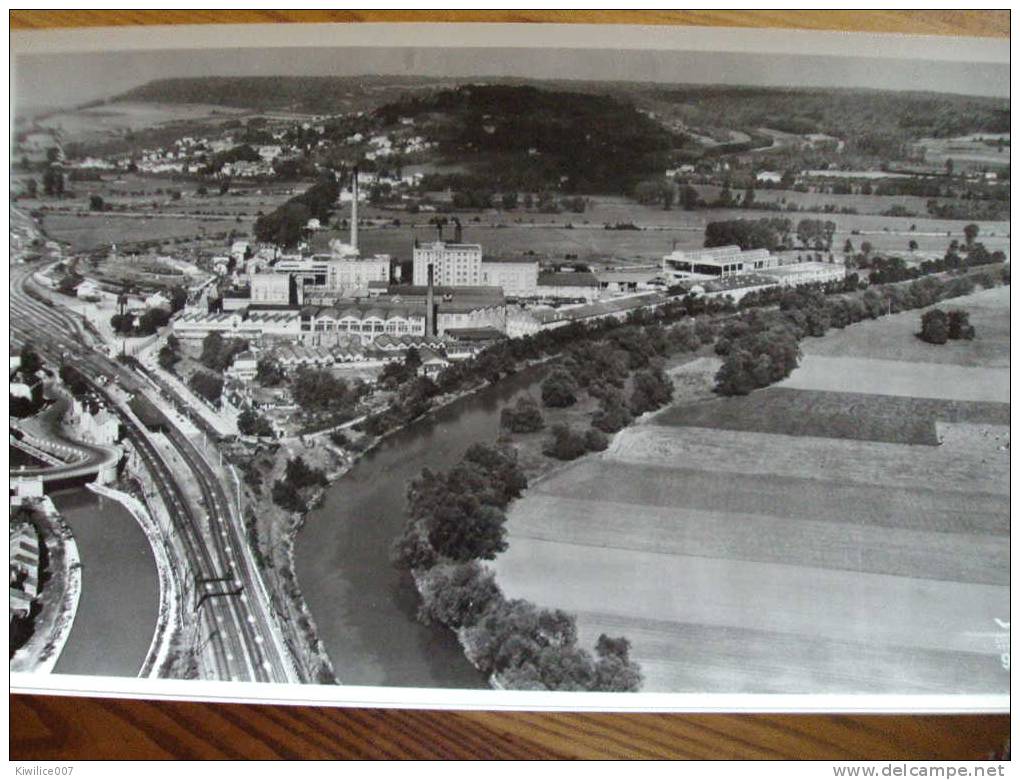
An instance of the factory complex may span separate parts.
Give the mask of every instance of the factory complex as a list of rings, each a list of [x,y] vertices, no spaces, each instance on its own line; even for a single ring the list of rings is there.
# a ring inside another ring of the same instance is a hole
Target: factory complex
[[[449,356],[468,357],[496,339],[522,336],[604,316],[622,318],[633,309],[658,306],[679,289],[707,295],[728,295],[738,299],[749,290],[843,279],[843,265],[819,263],[781,264],[780,258],[763,249],[743,250],[736,246],[671,251],[658,266],[600,270],[556,267],[545,271],[536,256],[486,257],[481,244],[464,242],[458,219],[452,241],[438,240],[412,243],[411,279],[400,281],[400,265],[386,254],[362,257],[358,243],[358,181],[356,171],[352,179],[350,241],[331,240],[328,253],[286,255],[267,245],[254,250],[240,241],[230,250],[237,263],[233,285],[206,299],[204,306],[186,308],[172,320],[174,336],[193,345],[211,334],[244,340],[255,349],[294,348],[283,364],[377,361],[382,356],[392,360],[414,345]]]

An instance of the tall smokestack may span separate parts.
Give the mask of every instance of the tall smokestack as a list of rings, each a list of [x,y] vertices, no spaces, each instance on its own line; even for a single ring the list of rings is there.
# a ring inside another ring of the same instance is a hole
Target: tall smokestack
[[[358,185],[358,169],[356,165],[353,169],[352,196],[352,201],[350,231],[350,244],[356,251],[358,248],[358,198],[359,194]]]
[[[462,244],[462,226],[458,217],[454,217],[455,229],[455,234],[454,243],[458,244]]]
[[[434,267],[430,262],[427,268],[426,314],[425,325],[426,336],[431,337],[435,335],[435,326],[434,281]]]

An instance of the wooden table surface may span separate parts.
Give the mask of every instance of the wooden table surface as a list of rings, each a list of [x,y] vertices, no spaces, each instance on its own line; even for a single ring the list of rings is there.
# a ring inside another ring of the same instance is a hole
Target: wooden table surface
[[[484,758],[637,757],[683,758],[980,759],[1001,752],[1009,735],[1009,716],[669,715],[458,712],[238,705],[11,695],[10,700],[10,755],[12,759],[184,758],[326,758],[365,757]],[[146,11],[10,11],[11,29],[181,23],[420,21],[583,22],[770,27],[1009,37],[1009,11],[615,11],[611,12],[475,11]]]

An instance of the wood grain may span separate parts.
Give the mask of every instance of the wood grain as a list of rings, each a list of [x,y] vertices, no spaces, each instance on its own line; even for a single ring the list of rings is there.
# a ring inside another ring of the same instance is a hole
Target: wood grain
[[[1002,751],[1009,734],[1009,716],[924,716],[670,715],[450,712],[239,705],[26,696],[10,696],[10,755],[11,759],[222,758],[647,758],[981,759]],[[167,24],[344,22],[391,21],[613,23],[827,29],[873,32],[1010,37],[1009,11],[453,11],[47,11],[10,11],[10,29]]]
[[[670,715],[456,712],[437,712],[108,700],[25,696],[11,696],[11,757],[16,759],[119,758],[264,758],[499,758],[503,759],[552,758],[931,759],[985,759],[1002,747],[1009,725],[1008,716],[917,716]]]
[[[363,22],[452,22],[595,23],[759,27],[948,35],[962,35],[1009,38],[1010,16],[1007,10],[981,11],[944,10],[936,11],[889,10],[763,11],[713,10],[670,11],[549,11],[527,10],[499,11],[458,11],[276,10],[253,10],[73,11],[11,10],[11,29],[33,29],[88,26],[122,26],[156,24]]]

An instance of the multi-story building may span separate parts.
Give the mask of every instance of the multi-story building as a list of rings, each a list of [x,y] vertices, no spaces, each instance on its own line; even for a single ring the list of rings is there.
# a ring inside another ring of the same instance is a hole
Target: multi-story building
[[[284,279],[294,279],[297,305],[311,302],[327,304],[342,298],[362,297],[367,296],[370,282],[389,282],[391,261],[390,255],[378,255],[363,259],[356,256],[339,257],[329,254],[297,259],[281,259],[274,264],[272,274]],[[253,284],[253,302],[255,302]]]
[[[507,297],[519,298],[534,297],[537,293],[539,265],[537,260],[518,257],[511,258],[483,258],[480,269],[480,284],[486,286],[500,287]]]
[[[291,278],[289,274],[267,273],[256,273],[251,275],[251,291],[250,300],[251,304],[272,305],[286,305],[291,303]]]
[[[413,250],[413,285],[425,285],[428,281],[428,267],[432,265],[434,272],[434,284],[455,287],[482,285],[482,248],[480,244],[447,243],[442,241],[430,243],[416,245]]]

